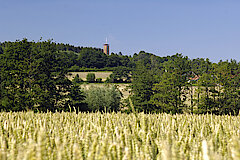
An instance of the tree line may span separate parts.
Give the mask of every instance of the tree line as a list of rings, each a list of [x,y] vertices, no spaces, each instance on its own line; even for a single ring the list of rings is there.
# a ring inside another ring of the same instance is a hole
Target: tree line
[[[87,105],[87,96],[91,95],[82,91],[77,79],[70,81],[66,76],[69,71],[88,71],[109,70],[113,72],[107,81],[109,83],[129,82],[132,90],[131,99],[134,105],[138,111],[151,112],[181,113],[185,112],[203,114],[207,113],[220,114],[227,114],[238,115],[240,107],[240,63],[235,60],[225,61],[221,61],[214,63],[202,58],[191,59],[178,53],[171,56],[162,57],[142,51],[132,56],[113,53],[108,56],[103,53],[102,49],[86,47],[76,47],[66,44],[58,44],[51,41],[31,42],[26,39],[11,42],[4,42],[0,44],[0,77],[1,83],[0,106],[1,110],[10,111],[32,110],[37,111],[73,110],[74,107],[81,111],[88,110],[94,110],[91,106]],[[110,100],[119,102],[113,105],[107,106],[108,102],[103,102],[93,108],[103,110],[120,110],[120,96],[116,89],[103,91],[98,89],[99,94],[108,95],[111,93],[117,98]],[[128,112],[132,112],[130,106]]]
[[[85,111],[104,110],[106,104],[112,108],[107,108],[107,110],[117,110],[120,102],[121,96],[116,87],[109,88],[109,87],[94,88],[86,91],[81,90],[80,85],[77,83],[70,81],[67,77],[68,69],[69,65],[67,56],[58,50],[56,44],[50,41],[34,42],[29,42],[26,38],[21,41],[11,42],[5,42],[0,48],[0,91],[0,111],[26,111],[30,110],[47,112],[45,111],[74,111],[72,110]],[[94,107],[90,105],[94,100],[93,93],[98,93],[97,95],[104,97],[104,102],[103,100]],[[106,99],[103,95],[108,94],[110,98]]]
[[[133,79],[131,87],[133,92],[132,99],[135,105],[139,111],[150,112],[182,113],[184,112],[202,114],[210,113],[220,115],[227,114],[238,115],[240,110],[240,63],[235,60],[225,61],[220,61],[217,63],[210,62],[209,59],[199,59],[199,58],[191,60],[187,57],[185,57],[181,54],[177,54],[167,58],[169,60],[156,63],[152,61],[145,62],[144,60],[137,63],[132,76]]]

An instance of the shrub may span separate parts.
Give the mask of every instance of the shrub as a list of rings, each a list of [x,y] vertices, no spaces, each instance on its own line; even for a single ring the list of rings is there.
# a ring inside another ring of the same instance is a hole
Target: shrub
[[[111,78],[107,77],[107,80],[106,78],[105,83],[114,83],[114,80]]]
[[[92,86],[87,90],[85,90],[86,97],[85,102],[86,103],[88,104],[88,109],[91,111],[98,111],[96,110],[103,111],[117,111],[119,110],[120,102],[122,95],[120,91],[118,90],[116,86],[109,86],[105,85],[107,86]]]
[[[95,74],[93,73],[88,73],[86,77],[87,81],[90,82],[95,82]]]
[[[96,81],[98,83],[102,83],[102,78],[97,78]]]
[[[77,74],[72,81],[74,82],[72,83],[79,83],[84,81],[79,77],[79,74]]]

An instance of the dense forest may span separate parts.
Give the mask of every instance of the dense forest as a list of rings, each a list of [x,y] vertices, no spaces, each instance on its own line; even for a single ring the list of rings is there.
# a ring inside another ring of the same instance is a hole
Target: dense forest
[[[142,51],[131,56],[113,53],[109,55],[105,55],[102,49],[87,47],[76,47],[71,45],[55,43],[50,41],[30,42],[26,39],[13,42],[4,42],[0,44],[0,78],[1,82],[0,87],[1,91],[0,96],[0,109],[3,111],[24,111],[28,110],[39,111],[53,111],[58,110],[71,111],[76,109],[82,111],[106,110],[111,111],[120,111],[120,96],[117,92],[117,88],[113,88],[101,90],[100,88],[90,90],[87,94],[81,90],[81,84],[70,81],[67,77],[68,72],[81,71],[113,71],[106,83],[129,83],[132,91],[132,93],[125,105],[129,108],[127,112],[132,112],[131,103],[138,112],[154,113],[159,112],[173,113],[190,113],[205,114],[205,113],[238,115],[240,107],[240,63],[235,60],[225,61],[221,61],[215,63],[203,58],[191,59],[178,53],[172,56],[162,57]],[[101,95],[107,102],[103,104],[87,106],[86,103],[91,102],[95,99],[92,95]],[[105,96],[114,97],[110,100]]]

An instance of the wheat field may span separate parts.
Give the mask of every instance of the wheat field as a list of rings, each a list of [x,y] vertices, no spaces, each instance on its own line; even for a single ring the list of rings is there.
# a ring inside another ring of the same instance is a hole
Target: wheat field
[[[76,160],[83,159],[122,159],[126,160],[133,159],[143,159],[141,160],[159,159],[231,159],[235,160],[240,159],[240,117],[228,116],[202,115],[196,115],[184,114],[180,115],[158,114],[147,114],[141,113],[135,114],[113,113],[77,113],[73,112],[51,113],[40,113],[26,112],[12,113],[0,112],[0,160],[11,159],[28,160],[55,159],[60,159],[65,160],[72,159]]]

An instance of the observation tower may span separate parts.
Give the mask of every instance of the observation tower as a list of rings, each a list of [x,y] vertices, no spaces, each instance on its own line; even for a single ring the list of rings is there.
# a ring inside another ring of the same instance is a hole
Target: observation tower
[[[109,45],[107,41],[107,37],[106,39],[106,44],[105,42],[103,50],[106,55],[109,55]]]

